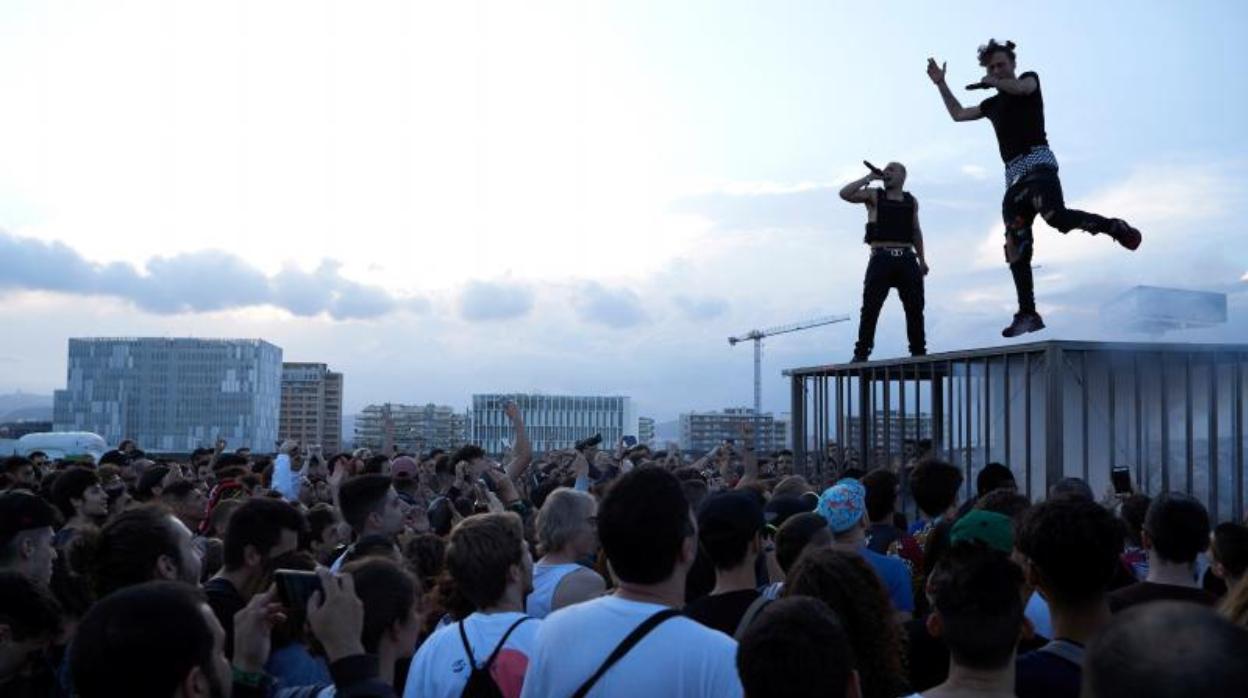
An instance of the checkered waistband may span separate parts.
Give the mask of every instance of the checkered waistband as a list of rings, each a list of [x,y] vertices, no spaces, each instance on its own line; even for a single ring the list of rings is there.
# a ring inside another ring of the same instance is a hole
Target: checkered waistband
[[[1058,169],[1058,163],[1052,151],[1046,146],[1035,146],[1029,152],[1019,156],[1005,164],[1005,183],[1007,188],[1011,187],[1021,179],[1036,169],[1042,167]]]

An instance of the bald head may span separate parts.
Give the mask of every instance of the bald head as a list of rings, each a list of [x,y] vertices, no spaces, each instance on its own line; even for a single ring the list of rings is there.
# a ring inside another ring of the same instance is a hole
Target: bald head
[[[890,162],[884,167],[882,180],[886,188],[891,189],[901,189],[906,181],[907,173],[905,166],[898,162]]]
[[[1159,698],[1182,695],[1199,696],[1203,698],[1227,698],[1243,696],[1248,679],[1248,631],[1233,624],[1205,606],[1179,602],[1157,602],[1137,606],[1118,614],[1111,625],[1092,643],[1085,661],[1083,695],[1095,698]]]

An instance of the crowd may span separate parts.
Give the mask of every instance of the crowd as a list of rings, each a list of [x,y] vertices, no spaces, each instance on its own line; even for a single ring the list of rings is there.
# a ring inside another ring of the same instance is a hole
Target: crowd
[[[1085,482],[1068,479],[1034,500],[1020,493],[1009,467],[993,463],[976,471],[973,492],[962,471],[920,448],[903,467],[797,474],[790,453],[755,454],[746,435],[694,460],[670,449],[586,441],[567,451],[533,454],[520,413],[509,406],[516,448],[500,463],[472,444],[451,453],[322,455],[287,441],[272,456],[206,447],[181,460],[150,457],[129,441],[95,461],[52,461],[42,454],[7,459],[0,479],[0,696],[268,696],[545,697],[622,696],[945,698],[972,696],[1139,698],[1188,694],[1205,698],[1248,695],[1248,528],[1234,521],[1213,526],[1202,503],[1182,493],[1094,495]]]

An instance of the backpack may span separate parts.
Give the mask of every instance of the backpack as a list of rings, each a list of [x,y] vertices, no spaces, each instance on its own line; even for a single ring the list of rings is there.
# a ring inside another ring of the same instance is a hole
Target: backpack
[[[509,627],[483,665],[478,667],[467,638],[463,620],[458,623],[459,630],[464,649],[467,655],[471,669],[467,682],[461,694],[462,698],[503,698],[503,694],[491,675],[490,670],[499,653],[514,630],[522,623],[533,618],[526,616],[518,620]]]

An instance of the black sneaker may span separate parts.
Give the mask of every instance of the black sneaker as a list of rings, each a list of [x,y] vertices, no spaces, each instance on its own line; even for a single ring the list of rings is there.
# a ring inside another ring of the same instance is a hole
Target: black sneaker
[[[1002,337],[1011,338],[1024,334],[1037,331],[1046,328],[1042,319],[1037,313],[1019,313],[1014,316],[1012,324],[1002,331]]]
[[[870,357],[862,355],[856,354],[851,358],[850,363],[867,363]]]
[[[1112,219],[1110,227],[1107,234],[1125,248],[1132,251],[1138,249],[1142,241],[1142,235],[1138,230],[1131,226],[1121,219]]]

